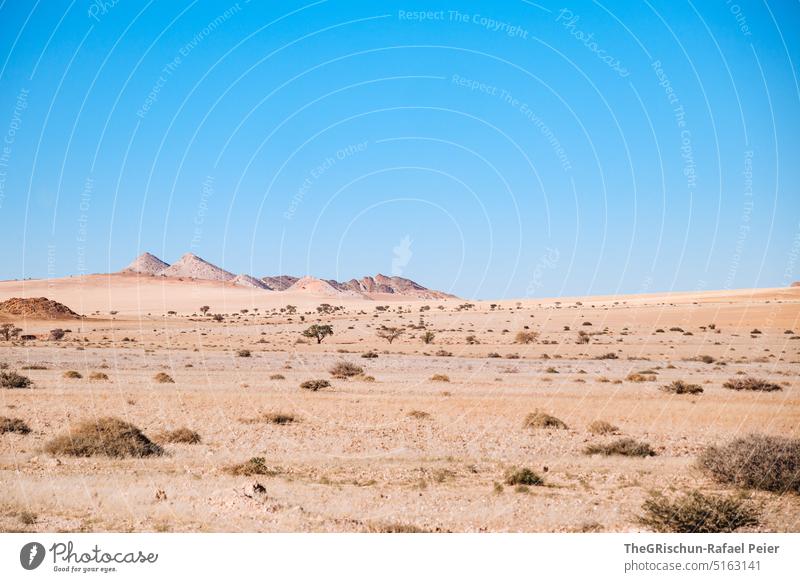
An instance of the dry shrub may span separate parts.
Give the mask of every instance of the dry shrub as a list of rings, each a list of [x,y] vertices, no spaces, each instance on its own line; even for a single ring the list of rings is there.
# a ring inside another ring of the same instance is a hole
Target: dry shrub
[[[345,379],[364,374],[364,370],[362,367],[347,361],[340,361],[333,366],[329,371],[334,378],[341,379]]]
[[[269,376],[270,380],[284,380],[285,378],[285,376],[281,374],[273,374]]]
[[[408,416],[419,420],[422,420],[430,418],[430,414],[424,411],[417,410],[413,410],[408,413]]]
[[[281,472],[276,468],[270,467],[266,465],[266,461],[264,457],[253,457],[247,461],[229,466],[225,469],[229,474],[239,476],[248,476],[259,475],[274,476],[279,474]]]
[[[524,427],[538,429],[567,429],[567,425],[559,419],[546,413],[537,410],[527,415],[524,422]]]
[[[598,356],[594,359],[601,360],[605,360],[618,359],[618,355],[614,352],[608,352],[606,353]]]
[[[505,483],[510,486],[517,485],[536,486],[543,485],[544,483],[543,479],[533,471],[527,468],[518,468],[507,471],[505,478]]]
[[[164,372],[158,372],[153,378],[156,382],[161,383],[175,383],[172,377]]]
[[[313,391],[317,391],[324,388],[330,387],[331,385],[329,381],[322,379],[317,379],[315,380],[309,380],[305,381],[300,384],[300,388],[303,389]]]
[[[782,390],[781,386],[764,380],[751,377],[745,377],[743,378],[733,378],[724,383],[723,387],[730,389],[739,391],[743,390],[750,391],[760,391],[765,392],[778,391]]]
[[[201,440],[199,433],[185,427],[182,427],[177,429],[169,431],[162,431],[155,436],[155,441],[163,443],[195,444],[199,444]]]
[[[89,380],[94,381],[107,381],[109,380],[109,376],[105,373],[99,372],[92,372],[89,377]]]
[[[430,531],[411,524],[399,523],[382,523],[378,524],[372,524],[368,526],[367,531],[370,533],[401,533],[405,534],[414,533],[429,533]]]
[[[588,425],[587,429],[591,434],[598,435],[616,434],[620,429],[616,426],[606,421],[600,420],[596,420]]]
[[[538,337],[539,333],[532,331],[521,331],[516,334],[515,339],[515,343],[522,344],[530,344],[535,342]]]
[[[68,379],[81,379],[82,375],[77,371],[73,370],[68,370],[63,373],[63,378]]]
[[[588,445],[584,450],[584,453],[589,455],[600,454],[608,456],[613,455],[647,457],[656,455],[655,451],[651,448],[649,444],[630,438],[620,438],[609,443]]]
[[[703,389],[700,385],[687,383],[681,380],[677,380],[667,385],[663,385],[660,389],[665,392],[669,393],[682,395],[683,394],[698,394],[703,393]]]
[[[8,433],[27,434],[32,431],[29,427],[22,419],[0,416],[0,434]]]
[[[719,482],[731,484],[747,488],[759,489],[781,493],[791,491],[800,494],[800,439],[795,439],[752,434],[745,437],[735,439],[723,446],[712,446],[705,449],[698,460],[699,466]]]
[[[739,497],[708,494],[707,495],[695,490],[671,500],[659,493],[652,493],[642,506],[643,513],[638,520],[640,524],[656,532],[669,533],[730,533],[740,528],[758,524],[759,513],[755,506],[747,500]]]
[[[250,424],[262,423],[266,423],[280,425],[285,425],[295,423],[299,420],[294,414],[277,412],[266,412],[257,417],[245,419],[240,419],[242,422]]]
[[[7,389],[26,389],[32,387],[32,381],[27,376],[21,375],[13,371],[9,372],[4,371],[0,371],[0,387]]]
[[[367,359],[374,359],[379,357],[378,353],[374,351],[368,351],[361,354],[361,357]]]
[[[237,351],[237,356],[243,358],[247,358],[251,357],[251,351],[247,349],[242,349]]]
[[[437,382],[450,382],[450,379],[448,375],[442,374],[434,374],[430,379],[430,381]]]
[[[72,429],[66,434],[56,437],[45,445],[44,450],[52,455],[67,455],[81,457],[89,457],[99,455],[120,458],[157,456],[163,454],[163,449],[154,443],[135,426],[118,418],[110,417],[106,417],[82,423]]]
[[[656,381],[656,375],[651,375],[639,373],[632,373],[627,376],[626,380],[632,382],[638,383],[652,381]]]

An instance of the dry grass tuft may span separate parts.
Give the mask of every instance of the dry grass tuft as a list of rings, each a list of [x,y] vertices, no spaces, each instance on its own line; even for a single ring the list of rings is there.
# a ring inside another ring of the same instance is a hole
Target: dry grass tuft
[[[22,419],[0,416],[0,434],[8,433],[27,434],[32,431],[29,427]]]
[[[424,411],[417,410],[413,410],[408,413],[408,417],[414,418],[420,420],[422,420],[430,418],[431,416],[430,414]]]
[[[109,381],[109,377],[106,373],[100,372],[92,372],[89,377],[90,382],[91,381]]]
[[[663,385],[660,389],[665,392],[669,393],[682,395],[685,394],[698,394],[703,393],[703,389],[700,385],[687,383],[681,380],[677,380],[667,385]]]
[[[307,390],[313,391],[317,391],[324,388],[330,387],[331,385],[329,381],[322,379],[317,379],[315,380],[309,380],[305,381],[300,384],[300,388]]]
[[[764,380],[751,377],[745,377],[743,378],[733,378],[724,383],[723,387],[730,389],[739,391],[743,390],[748,391],[760,391],[765,392],[778,391],[782,390],[781,386]]]
[[[706,448],[698,460],[699,466],[717,481],[742,487],[783,493],[788,492],[800,493],[800,439],[795,439],[752,434],[742,438],[738,438],[721,447],[714,446]]]
[[[524,427],[538,429],[567,429],[567,425],[559,419],[546,413],[537,410],[527,415],[524,422]]]
[[[448,375],[442,374],[434,374],[430,379],[430,381],[437,382],[450,382],[450,379]]]
[[[63,373],[63,378],[68,379],[81,379],[82,375],[77,371],[73,370],[68,370]]]
[[[759,521],[759,512],[753,504],[745,499],[733,496],[707,495],[697,491],[691,491],[673,500],[654,492],[642,505],[643,514],[638,518],[640,524],[656,532],[669,533],[729,533],[746,526],[757,525]]]
[[[529,344],[534,343],[537,339],[539,335],[537,332],[529,331],[521,331],[516,334],[515,339],[515,343],[522,344]]]
[[[533,471],[527,468],[518,468],[507,471],[505,478],[505,483],[510,486],[516,485],[535,486],[543,485],[544,483],[543,479]]]
[[[345,379],[364,374],[364,370],[362,367],[347,361],[340,361],[333,366],[329,371],[334,378],[341,379]]]
[[[596,420],[589,424],[587,428],[588,432],[595,435],[602,435],[615,434],[619,432],[619,427],[616,426],[606,421],[600,420]]]
[[[253,418],[239,419],[243,422],[248,424],[265,423],[280,425],[287,425],[300,421],[294,414],[277,412],[267,412]]]
[[[366,530],[370,533],[399,533],[403,534],[420,533],[430,533],[430,531],[412,524],[400,523],[380,523],[378,524],[370,524]]]
[[[175,383],[172,377],[164,372],[158,372],[153,378],[156,382],[161,383]]]
[[[163,449],[154,443],[135,426],[118,418],[110,417],[105,417],[92,421],[88,421],[78,425],[65,434],[53,439],[45,445],[44,450],[52,455],[65,455],[81,457],[89,457],[97,455],[120,458],[157,456],[163,454]]]
[[[285,380],[285,376],[282,374],[273,374],[269,376],[270,380]]]
[[[621,438],[609,443],[588,445],[584,450],[584,453],[589,455],[600,454],[608,456],[613,455],[647,457],[656,455],[655,451],[651,448],[649,444],[630,438]]]
[[[656,381],[656,375],[637,373],[632,373],[627,376],[626,380],[630,382],[640,383],[643,382]]]
[[[193,444],[198,444],[202,441],[199,433],[185,427],[183,427],[169,431],[162,431],[156,434],[154,438],[157,442],[164,443]]]
[[[266,461],[264,457],[253,457],[247,461],[226,467],[226,472],[232,475],[241,476],[248,476],[259,475],[274,476],[279,474],[280,472],[277,468],[273,468],[266,465]]]

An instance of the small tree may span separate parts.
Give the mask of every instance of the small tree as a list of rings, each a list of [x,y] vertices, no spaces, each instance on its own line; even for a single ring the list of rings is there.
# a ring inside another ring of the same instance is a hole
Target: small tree
[[[405,333],[405,331],[403,328],[395,327],[388,327],[384,326],[376,331],[377,336],[387,340],[390,345],[393,341]]]
[[[60,328],[57,328],[50,330],[50,340],[54,341],[58,341],[62,339],[65,335],[66,332],[62,329]]]
[[[22,331],[22,329],[16,327],[11,323],[5,323],[0,326],[0,337],[6,341],[16,338]]]
[[[432,344],[435,338],[435,334],[431,331],[427,331],[422,334],[421,338],[423,343],[426,344]]]
[[[319,345],[327,336],[333,335],[333,329],[331,325],[322,325],[314,324],[302,332],[302,334],[304,337],[317,339],[316,340]]]
[[[210,306],[206,305],[204,305],[200,307],[200,309],[201,313],[205,316],[209,312],[210,308]]]

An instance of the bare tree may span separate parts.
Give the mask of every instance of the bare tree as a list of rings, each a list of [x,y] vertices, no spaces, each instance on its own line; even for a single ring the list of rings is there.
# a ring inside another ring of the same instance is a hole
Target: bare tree
[[[384,326],[379,328],[376,333],[378,337],[382,338],[387,340],[390,345],[393,341],[405,333],[405,331],[403,328],[395,327],[388,327]]]

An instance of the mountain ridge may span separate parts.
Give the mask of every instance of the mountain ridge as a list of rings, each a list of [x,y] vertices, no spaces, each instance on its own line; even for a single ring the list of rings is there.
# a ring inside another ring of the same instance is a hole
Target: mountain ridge
[[[456,296],[427,288],[412,280],[397,276],[387,276],[379,273],[373,276],[366,276],[342,282],[332,279],[323,279],[308,275],[301,277],[282,275],[257,277],[246,274],[236,275],[219,267],[192,253],[186,253],[172,265],[145,251],[119,272],[123,274],[138,274],[176,278],[219,281],[226,282],[239,286],[263,290],[269,292],[305,293],[330,296],[377,298],[391,296],[403,296],[427,299],[444,299]]]

